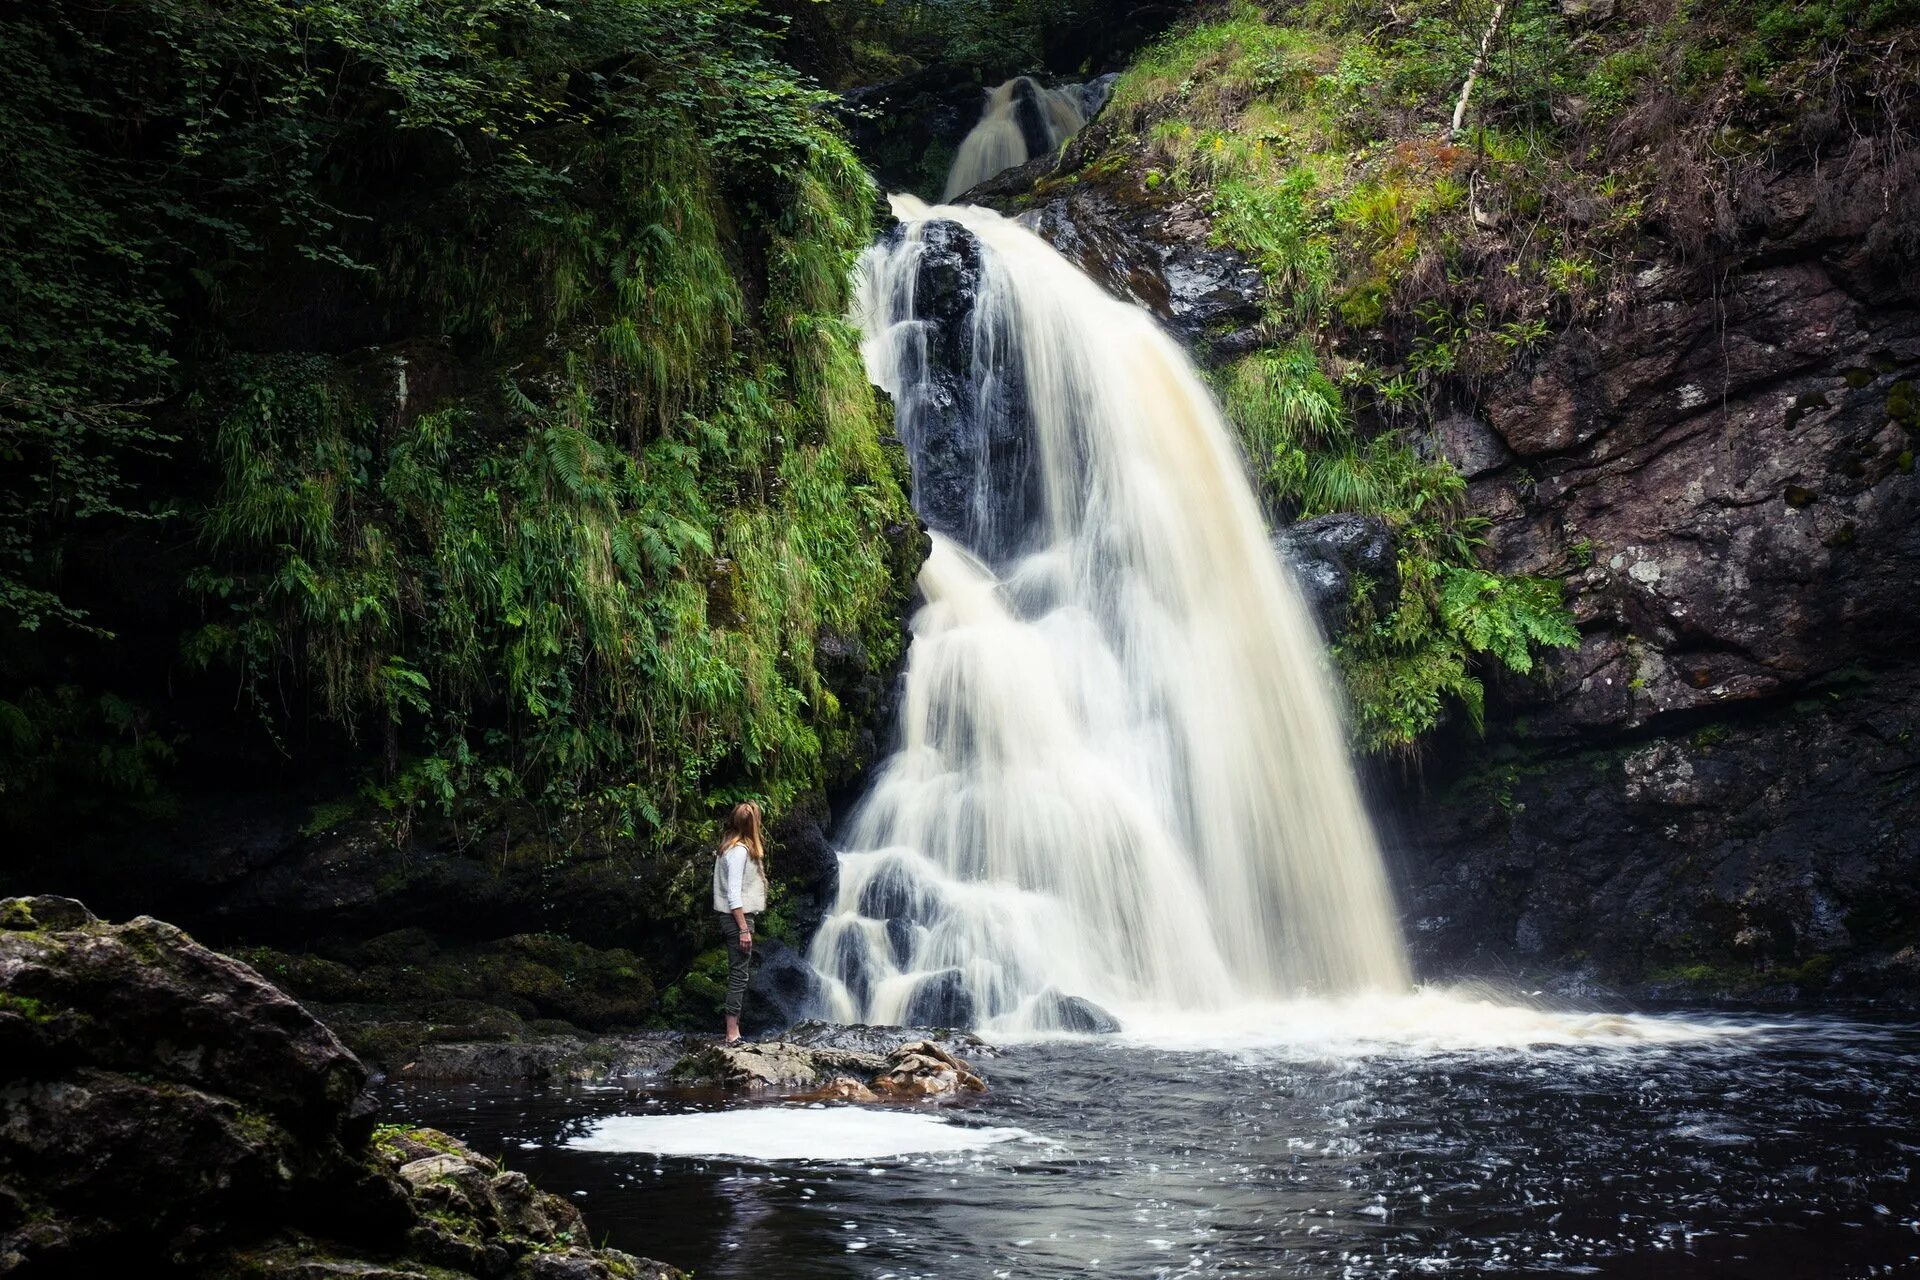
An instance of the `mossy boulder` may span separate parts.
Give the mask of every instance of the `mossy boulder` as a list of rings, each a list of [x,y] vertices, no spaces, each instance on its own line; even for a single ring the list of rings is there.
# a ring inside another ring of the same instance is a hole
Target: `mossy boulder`
[[[223,1277],[389,1276],[531,1280],[535,1277],[669,1277],[670,1270],[618,1252],[590,1250],[577,1210],[433,1130],[376,1130],[364,1066],[324,1024],[245,964],[205,948],[172,925],[144,917],[125,923],[103,923],[71,899],[0,899],[0,1274],[25,1277],[111,1274],[132,1259],[149,1271]]]

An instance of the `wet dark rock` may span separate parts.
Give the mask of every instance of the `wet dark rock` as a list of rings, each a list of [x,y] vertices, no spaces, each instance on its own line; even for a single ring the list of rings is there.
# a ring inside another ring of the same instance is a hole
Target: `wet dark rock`
[[[1370,584],[1370,597],[1376,610],[1389,610],[1398,593],[1397,551],[1392,533],[1383,518],[1335,512],[1285,527],[1274,534],[1273,544],[1317,618],[1324,635],[1337,636],[1345,630],[1356,584],[1363,579]]]
[[[1157,197],[1113,183],[1087,179],[1037,195],[1021,193],[986,201],[1009,211],[1028,211],[1038,233],[1112,292],[1145,307],[1210,363],[1254,350],[1259,344],[1260,304],[1265,285],[1256,268],[1239,251],[1212,243],[1208,214],[1194,203]]]
[[[906,860],[894,859],[882,866],[863,886],[858,901],[858,913],[870,919],[883,920],[898,919],[931,923],[945,914],[945,909],[936,896],[937,890],[925,884]]]
[[[1499,762],[1481,762],[1404,806],[1388,837],[1402,874],[1402,902],[1416,956],[1430,972],[1537,972],[1579,967],[1636,990],[1785,999],[1916,990],[1911,926],[1920,913],[1913,817],[1920,812],[1920,751],[1906,727],[1920,721],[1920,690],[1909,677],[1752,716],[1575,749],[1509,746]]]
[[[950,1052],[970,1058],[993,1057],[996,1051],[990,1044],[972,1032],[950,1028],[877,1026],[809,1021],[795,1026],[783,1038],[788,1042],[810,1047],[835,1048],[884,1055],[903,1042],[924,1040],[935,1042]]]
[[[401,1274],[527,1280],[540,1256],[599,1262],[621,1275],[673,1274],[629,1255],[580,1247],[588,1236],[576,1210],[434,1131],[375,1134],[363,1067],[328,1029],[244,964],[204,948],[175,927],[145,917],[123,924],[102,923],[69,899],[0,899],[0,1272],[21,1277],[115,1274],[129,1258],[156,1272],[261,1277]]]
[[[950,969],[927,977],[917,986],[906,1008],[905,1019],[909,1025],[934,1027],[971,1028],[977,1021],[976,1003],[960,969]]]
[[[1456,412],[1442,416],[1414,438],[1415,451],[1424,459],[1448,461],[1469,480],[1478,478],[1503,467],[1513,460],[1513,455],[1501,439],[1486,422],[1469,414]]]
[[[752,972],[741,1026],[749,1034],[758,1036],[783,1030],[808,1017],[817,1015],[825,1006],[824,990],[820,978],[803,956],[790,947],[778,941],[756,939]]]
[[[1036,1012],[1036,1023],[1044,1029],[1087,1034],[1111,1034],[1119,1032],[1122,1028],[1118,1020],[1100,1006],[1083,997],[1067,995],[1051,989],[1040,995]]]
[[[601,1031],[646,1024],[659,1006],[645,960],[625,948],[594,948],[554,934],[523,934],[484,943],[453,943],[424,929],[405,929],[363,940],[340,938],[318,940],[311,950],[295,953],[266,948],[243,948],[242,957],[276,982],[285,982],[311,1000],[331,1007],[359,1044],[357,1024],[417,1021],[471,1024],[476,1028],[464,1038],[482,1038],[484,1026],[494,1034],[511,1034],[525,1024],[552,1022]],[[373,1058],[390,1063],[390,1053],[374,1052]]]
[[[1203,363],[1218,363],[1261,346],[1261,304],[1266,285],[1257,268],[1237,250],[1213,243],[1210,215],[1203,204],[1145,188],[1130,168],[1086,167],[1113,139],[1097,124],[1067,146],[1062,156],[1042,156],[979,185],[967,199],[1026,219],[1040,235],[1112,293],[1140,304],[1184,340]]]
[[[94,921],[76,901],[40,898],[9,900],[0,912],[15,923],[0,932],[0,979],[7,997],[0,1005],[0,1062],[33,1078],[56,1079],[67,1069],[138,1073],[225,1095],[318,1143],[336,1145],[364,1138],[373,1121],[359,1098],[366,1072],[335,1036],[291,1000],[242,963],[202,947],[173,926],[145,917],[117,926]],[[23,918],[52,922],[40,927],[20,927]]]
[[[871,977],[874,967],[870,953],[870,944],[863,930],[847,929],[840,934],[834,945],[834,956],[829,970],[840,975],[844,975],[848,993],[857,1005],[864,1007],[871,993]]]
[[[976,321],[984,280],[981,245],[958,222],[936,221],[924,224],[915,295],[916,318],[924,321],[924,373],[897,406],[896,420],[912,461],[914,506],[930,529],[951,537],[992,560],[1017,548],[1038,505],[1038,468],[1033,465],[1022,369],[1016,361],[997,360],[991,387],[980,381],[975,357]],[[1016,349],[1009,339],[996,344],[1002,352]]]
[[[911,1099],[984,1091],[986,1086],[971,1066],[938,1040],[925,1038],[902,1040],[895,1038],[880,1052],[821,1043],[806,1045],[787,1040],[733,1045],[707,1045],[688,1054],[672,1067],[672,1078],[681,1084],[758,1092],[810,1089],[804,1100],[872,1101],[877,1095]]]
[[[411,1060],[392,1067],[393,1075],[410,1080],[463,1081],[564,1081],[589,1082],[650,1076],[662,1073],[686,1052],[687,1036],[673,1032],[650,1032],[608,1037],[557,1036],[518,1042],[457,1042],[421,1045]]]
[[[891,956],[896,966],[904,966],[912,954],[914,936],[914,924],[907,919],[895,917],[887,920],[885,928]]]
[[[1053,150],[1046,111],[1041,99],[1041,86],[1029,76],[1015,79],[1013,94],[1014,119],[1020,128],[1027,153],[1031,156],[1043,154]]]
[[[778,856],[774,871],[787,891],[784,899],[792,927],[801,935],[810,934],[830,910],[837,894],[839,859],[826,831],[831,817],[823,804],[802,802],[777,816],[767,830],[770,857]],[[879,673],[874,673],[870,681],[861,684],[871,701],[869,713],[876,724],[885,693]],[[862,760],[870,761],[881,755],[877,740],[873,739],[863,750]]]

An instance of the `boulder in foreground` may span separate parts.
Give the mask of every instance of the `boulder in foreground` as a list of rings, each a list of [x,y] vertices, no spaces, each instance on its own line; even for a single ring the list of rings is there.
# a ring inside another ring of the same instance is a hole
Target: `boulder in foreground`
[[[884,1055],[858,1050],[780,1042],[705,1047],[681,1059],[671,1073],[677,1083],[737,1090],[771,1091],[805,1089],[804,1100],[870,1101],[879,1098],[934,1098],[986,1091],[986,1084],[970,1065],[933,1041],[920,1039],[897,1045]]]
[[[362,1065],[323,1024],[245,965],[202,947],[177,928],[145,916],[123,924],[101,923],[76,901],[44,897],[0,900],[0,1274],[20,1278],[138,1273],[262,1280],[331,1276],[433,1277],[437,1280],[580,1280],[674,1276],[673,1270],[612,1250],[592,1250],[577,1210],[434,1130],[376,1130]]]

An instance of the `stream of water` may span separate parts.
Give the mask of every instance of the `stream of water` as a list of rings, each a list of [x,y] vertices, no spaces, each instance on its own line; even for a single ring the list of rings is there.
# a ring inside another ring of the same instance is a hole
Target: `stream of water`
[[[534,1089],[467,1086],[405,1088],[393,1101],[402,1115],[443,1126],[577,1202],[609,1243],[693,1269],[701,1279],[1289,1276],[1297,1279],[1507,1274],[1790,1280],[1920,1274],[1920,1027],[1804,1016],[1568,1016],[1558,1043],[1500,1044],[1488,1033],[1408,1039],[1388,1016],[1378,1039],[1364,1009],[1306,1008],[1289,1027],[1245,1027],[1227,1049],[1122,1038],[1016,1043],[985,1064],[992,1092],[964,1108],[814,1108],[773,1103],[726,1112],[707,1099],[642,1086]],[[694,1152],[751,1149],[754,1155],[651,1154],[634,1146]]]

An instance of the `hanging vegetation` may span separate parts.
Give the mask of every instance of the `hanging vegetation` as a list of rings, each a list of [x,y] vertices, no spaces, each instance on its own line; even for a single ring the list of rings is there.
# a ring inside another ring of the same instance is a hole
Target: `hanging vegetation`
[[[88,772],[89,746],[181,737],[179,706],[153,702],[159,684],[226,690],[232,739],[344,770],[400,836],[423,815],[470,833],[513,813],[560,832],[672,843],[719,801],[751,793],[777,807],[848,767],[854,732],[815,653],[823,635],[883,666],[899,652],[898,616],[916,561],[903,469],[843,317],[852,258],[870,237],[874,190],[815,93],[773,58],[757,8],[730,0],[354,0],[284,6],[153,0],[107,8],[55,2],[0,20],[9,99],[0,109],[0,142],[26,196],[6,204],[9,350],[0,386],[11,466],[0,502],[0,611],[8,616],[0,710],[14,818]],[[136,520],[165,531],[178,640],[126,633],[111,596],[62,556]],[[88,711],[98,687],[139,710],[117,723]],[[122,753],[143,766],[132,790],[151,790],[161,759]],[[55,732],[75,748],[56,779],[47,746]],[[192,713],[201,744],[222,720],[203,706]]]

